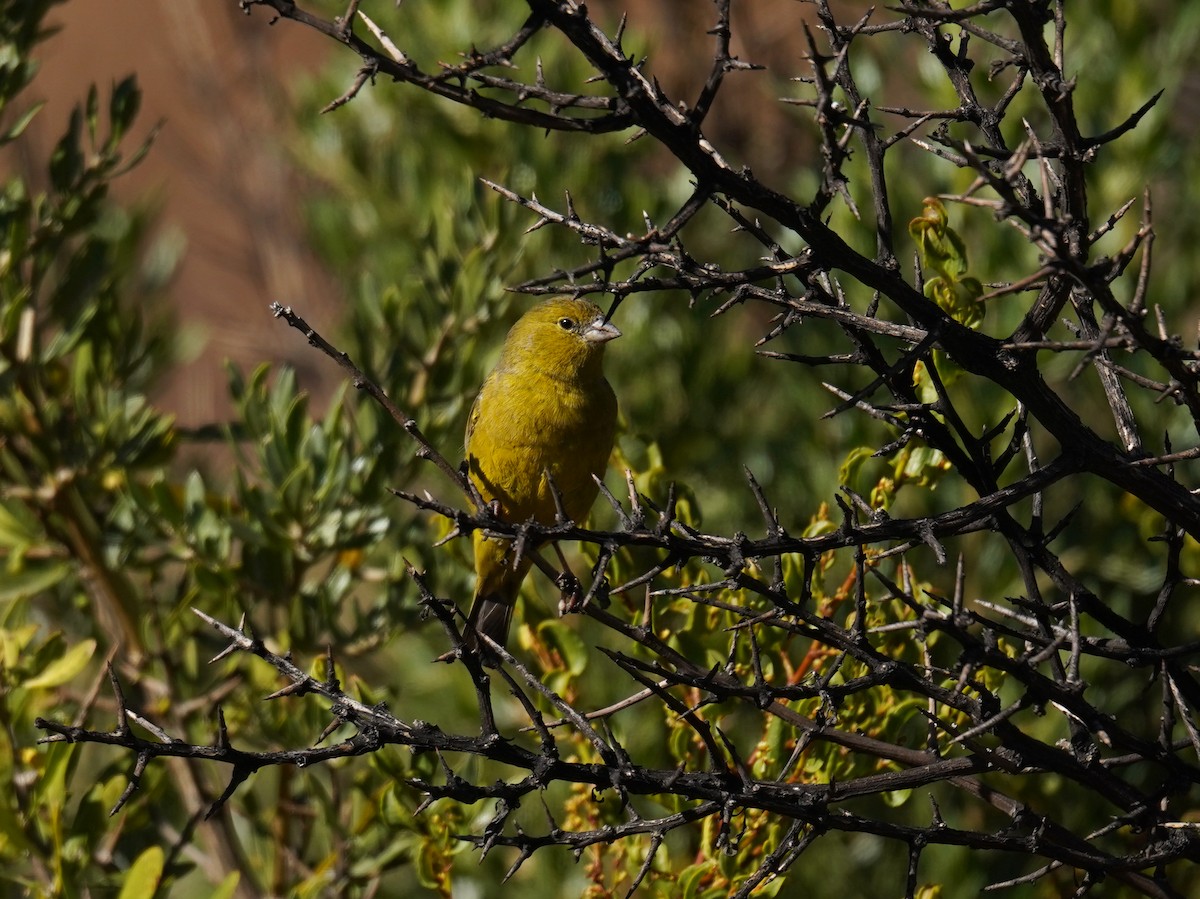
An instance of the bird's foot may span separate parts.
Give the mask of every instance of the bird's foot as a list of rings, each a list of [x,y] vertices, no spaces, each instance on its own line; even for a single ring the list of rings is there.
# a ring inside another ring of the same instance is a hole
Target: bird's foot
[[[597,601],[602,608],[609,606],[609,584],[607,578],[601,578],[590,597],[585,594],[579,581],[571,572],[562,572],[556,580],[556,586],[560,589],[559,616],[582,612],[590,601]]]
[[[577,577],[569,571],[564,570],[555,578],[555,583],[560,592],[560,597],[558,610],[560,617],[580,611],[583,607],[583,594],[582,587]]]

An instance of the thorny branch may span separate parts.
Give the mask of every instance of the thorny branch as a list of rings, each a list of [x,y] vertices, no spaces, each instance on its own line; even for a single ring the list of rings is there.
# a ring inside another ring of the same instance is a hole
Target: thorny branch
[[[939,2],[879,7],[844,24],[827,1],[817,0],[815,26],[803,28],[806,71],[795,105],[810,112],[821,151],[820,185],[810,199],[789,197],[728,162],[702,130],[729,76],[756,68],[732,55],[731,0],[716,1],[711,69],[693,105],[670,96],[621,45],[583,5],[565,0],[533,0],[509,40],[429,73],[354,4],[372,39],[357,35],[355,18],[324,20],[288,0],[238,0],[323,32],[361,56],[364,65],[340,106],[383,75],[519,126],[594,134],[633,129],[655,141],[689,172],[694,190],[667,224],[634,236],[581,216],[569,195],[562,210],[487,180],[488,186],[537,217],[529,228],[564,227],[590,249],[588,261],[518,286],[527,293],[611,294],[617,302],[644,292],[673,291],[717,302],[716,316],[744,303],[762,304],[777,313],[759,347],[820,318],[839,328],[846,345],[820,354],[758,350],[781,362],[864,372],[868,377],[827,385],[839,400],[831,415],[865,412],[895,433],[879,457],[928,446],[974,496],[937,515],[898,518],[847,489],[839,499],[841,525],[803,538],[786,533],[769,495],[749,476],[766,536],[706,534],[676,518],[674,492],[660,506],[631,487],[628,505],[607,494],[621,524],[613,530],[503,523],[491,516],[461,474],[359,371],[351,373],[470,500],[473,510],[397,490],[398,497],[451,521],[453,538],[480,530],[529,545],[572,539],[596,546],[604,559],[630,548],[655,559],[617,585],[595,571],[583,610],[613,641],[602,651],[637,691],[630,700],[587,713],[554,692],[502,646],[492,672],[462,646],[460,614],[411,570],[423,609],[441,622],[479,699],[480,734],[458,735],[354,702],[334,683],[314,680],[245,632],[206,618],[237,650],[257,655],[291,683],[274,696],[317,693],[353,736],[327,748],[253,754],[232,748],[222,726],[211,747],[136,736],[116,677],[117,725],[108,732],[39,721],[55,740],[110,743],[136,754],[127,801],[147,763],[166,756],[207,758],[232,768],[226,798],[256,769],[360,754],[388,745],[465,753],[510,766],[516,780],[475,783],[446,767],[443,779],[412,778],[408,785],[428,797],[496,801],[496,815],[484,834],[466,837],[485,854],[500,845],[519,850],[513,870],[546,846],[582,848],[643,836],[652,846],[635,890],[668,832],[707,820],[730,841],[730,809],[758,809],[793,822],[738,895],[784,873],[829,831],[863,832],[904,843],[909,849],[908,890],[912,896],[923,847],[946,843],[1027,857],[1031,872],[995,887],[1042,879],[1064,867],[1081,872],[1080,894],[1108,876],[1143,896],[1177,896],[1173,864],[1200,859],[1200,838],[1179,820],[1200,777],[1198,642],[1164,630],[1165,614],[1194,583],[1181,560],[1184,537],[1200,538],[1200,500],[1182,477],[1196,450],[1155,449],[1130,394],[1149,390],[1186,408],[1200,431],[1200,356],[1164,329],[1147,327],[1152,221],[1148,197],[1136,238],[1111,258],[1095,258],[1094,246],[1132,207],[1099,214],[1089,208],[1086,169],[1151,111],[1157,96],[1099,135],[1083,135],[1064,65],[1062,3],[986,1],[956,11]],[[991,298],[1037,291],[1019,326],[1004,335],[965,325],[904,277],[897,258],[887,170],[892,161],[923,152],[975,173],[975,185],[948,200],[987,207],[1041,252],[1036,271],[1018,272],[987,294]],[[1081,478],[1098,478],[1163,515],[1166,561],[1151,615],[1118,611],[1051,547],[1069,520],[1045,521],[1046,493]],[[914,34],[941,66],[958,106],[920,110],[866,96],[855,79],[855,58],[871,40]],[[965,598],[962,555],[952,597],[916,583],[907,558],[926,549],[943,564],[949,543],[971,533],[1003,545],[1025,587],[1022,596]],[[511,823],[520,801],[558,780],[615,792],[623,801],[623,822],[593,830],[550,827],[539,835]],[[655,701],[695,738],[692,764],[668,771],[638,761],[620,735],[626,708]],[[653,627],[658,604],[688,603],[731,621],[726,666],[699,665]],[[1073,356],[1097,373],[1120,445],[1081,418],[1038,368],[1039,353]],[[540,64],[522,81],[516,63],[543,29],[557,31],[592,68],[600,89],[548,84]],[[839,198],[858,213],[846,188],[849,159],[864,154],[877,248],[872,258],[858,252],[821,217]],[[718,709],[744,709],[787,728],[792,756],[764,769],[720,729]],[[683,240],[704,208],[717,208],[761,255],[733,268],[692,256]],[[1084,676],[1107,665],[1163,687],[1163,718],[1126,720]],[[924,748],[848,715],[882,694],[920,705]],[[954,370],[1006,393],[1014,410],[980,435],[945,372]],[[829,745],[884,766],[835,781],[800,775],[798,761]],[[903,823],[856,801],[901,790],[926,790],[934,809],[929,824]],[[1049,126],[1011,148],[1002,129],[1016,96],[1039,98]],[[854,559],[842,598],[854,606],[853,622],[813,597],[830,559]],[[530,743],[500,732],[490,705],[497,675],[525,710]],[[943,821],[931,786],[942,785],[1000,816],[999,824]],[[1032,799],[1046,783],[1104,800],[1105,821],[1080,819],[1068,808]],[[665,795],[686,801],[684,811],[642,817],[635,797]],[[809,647],[799,668],[764,665],[762,647]],[[1003,88],[991,104],[977,90],[978,65],[988,59]],[[276,309],[340,364],[350,363],[292,312]],[[1129,303],[1114,287],[1140,251],[1143,259]],[[564,761],[557,748],[572,738],[589,747],[596,761]],[[626,600],[645,588],[645,608],[609,609],[598,598]],[[679,585],[666,575],[689,564],[706,575]],[[1058,739],[1030,723],[1046,715],[1062,725]],[[923,651],[905,655],[890,640],[908,634]],[[1139,371],[1114,361],[1117,352],[1139,357]],[[892,605],[898,616],[880,623],[871,611]],[[854,299],[853,282],[872,294],[867,306]],[[1073,334],[1055,337],[1063,313]]]

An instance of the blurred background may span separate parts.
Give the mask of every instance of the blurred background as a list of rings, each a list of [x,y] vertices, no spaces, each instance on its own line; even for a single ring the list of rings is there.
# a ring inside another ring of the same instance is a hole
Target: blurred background
[[[330,187],[296,143],[298,130],[313,127],[297,118],[314,114],[314,80],[330,89],[355,68],[356,58],[314,31],[284,21],[271,26],[267,9],[247,16],[234,1],[186,0],[149,4],[135,0],[69,0],[50,16],[60,30],[43,48],[43,70],[32,92],[48,106],[32,125],[20,157],[2,161],[44,178],[35,161],[46,157],[72,109],[93,82],[102,86],[133,72],[144,93],[141,129],[162,123],[148,159],[115,185],[120,200],[153,206],[161,236],[179,256],[169,301],[177,320],[182,365],[169,374],[157,398],[190,427],[218,421],[230,411],[222,366],[226,358],[248,366],[268,359],[296,366],[306,387],[322,397],[339,377],[269,317],[267,302],[292,304],[320,328],[338,323],[349,299],[344,281],[313,248],[305,204]],[[628,5],[640,39],[650,38],[655,46],[653,69],[670,91],[695,91],[704,78],[712,11],[706,3],[641,0]],[[806,160],[809,146],[779,137],[786,111],[758,79],[734,79],[713,120],[717,134],[765,171],[780,171]],[[753,48],[754,60],[792,72],[803,68],[794,41],[802,8],[792,0],[768,0],[738,6],[737,43]],[[397,110],[425,99],[380,83],[380,102]],[[345,109],[331,113],[331,127],[354,113]]]
[[[62,30],[43,47],[44,69],[32,91],[49,102],[18,151],[0,159],[0,165],[19,167],[37,184],[39,165],[87,88],[136,72],[145,95],[141,129],[162,124],[146,162],[116,182],[118,198],[153,212],[157,254],[176,268],[161,302],[175,321],[175,363],[164,371],[155,398],[185,428],[204,428],[230,416],[225,364],[287,363],[320,406],[341,381],[339,373],[268,315],[268,302],[285,302],[332,338],[344,335],[363,290],[397,289],[411,301],[446,287],[446,272],[417,275],[418,255],[402,250],[425,239],[435,215],[457,218],[499,202],[474,179],[488,177],[557,205],[575,172],[598,171],[607,177],[590,182],[593,215],[639,230],[642,210],[668,214],[689,188],[670,160],[651,146],[624,147],[625,134],[590,142],[564,134],[536,140],[399,85],[369,85],[355,103],[322,116],[318,111],[351,83],[359,60],[313,30],[272,19],[262,7],[247,16],[234,1],[180,0],[155,5],[132,0],[70,0],[50,15]],[[1136,7],[1101,1],[1087,23],[1072,23],[1081,107],[1098,114],[1093,131],[1109,129],[1161,87],[1167,93],[1140,128],[1112,151],[1093,205],[1099,216],[1139,193],[1148,180],[1161,223],[1158,246],[1159,287],[1192,297],[1200,283],[1189,252],[1197,237],[1197,180],[1189,176],[1200,112],[1194,16],[1163,0]],[[767,69],[730,76],[705,129],[729,161],[750,165],[767,183],[802,196],[813,187],[814,136],[804,110],[780,101],[807,95],[804,26],[819,32],[810,6],[791,0],[734,3],[734,53]],[[705,392],[725,385],[736,397],[747,376],[762,380],[761,396],[779,384],[774,366],[757,363],[743,351],[746,338],[765,331],[759,312],[739,312],[728,336],[727,373],[666,366],[655,389],[629,386],[621,393],[634,430],[651,423],[682,480],[700,485],[724,479],[707,477],[705,440],[667,440],[686,419],[704,421],[715,442],[742,435],[755,402],[714,405]],[[648,69],[673,96],[694,97],[707,74],[714,8],[696,0],[598,0],[589,6],[612,25],[628,12],[627,44],[648,57]],[[396,41],[428,70],[454,58],[463,41],[503,40],[523,4],[493,0],[472,6],[443,0],[409,4],[395,15]],[[917,43],[875,41],[880,55],[855,59],[860,86],[893,106],[914,102],[941,78]],[[500,244],[524,259],[495,280],[477,285],[508,319],[502,287],[585,259],[577,244],[546,232]],[[921,196],[967,183],[917,157],[911,179],[892,178],[897,229],[918,212]],[[767,481],[779,450],[808,419],[775,407],[779,426],[766,428],[747,462]],[[664,332],[627,351],[639,358],[682,347],[700,326],[676,313],[658,318]],[[836,223],[869,248],[870,229],[835,208]],[[834,403],[812,378],[804,391],[822,398],[802,404],[818,414]],[[465,208],[447,209],[428,179],[456,193]],[[535,40],[534,51],[553,66],[564,47]],[[1004,266],[976,259],[984,281],[1008,277]],[[842,22],[864,15],[865,3],[835,3]],[[852,438],[841,419],[831,422],[831,447]],[[673,306],[682,298],[648,297],[641,306]],[[433,162],[415,159],[428,143],[440,143]],[[725,249],[715,234],[702,249],[719,258]],[[827,465],[808,485],[826,485],[834,470]],[[497,345],[503,322],[484,334],[486,344]],[[312,7],[333,16],[342,5],[325,1]],[[516,228],[528,225],[530,217],[503,212]],[[368,352],[382,352],[387,333],[379,333]],[[187,463],[204,465],[204,454],[184,453]],[[386,26],[391,6],[372,11]],[[728,258],[743,261],[730,237]],[[903,261],[907,237],[898,234]]]
[[[265,14],[248,17],[232,2],[198,0],[146,3],[135,0],[72,0],[53,11],[49,20],[61,29],[42,49],[43,69],[31,92],[48,106],[34,122],[18,161],[35,181],[46,178],[41,163],[59,137],[71,111],[93,82],[103,88],[129,74],[136,74],[145,98],[138,129],[145,134],[157,123],[163,125],[145,162],[115,183],[116,194],[124,202],[150,205],[156,211],[159,236],[178,257],[169,303],[176,320],[180,364],[167,375],[157,399],[189,427],[227,418],[230,410],[222,363],[227,358],[250,367],[269,358],[291,362],[318,393],[327,395],[334,374],[293,341],[285,340],[266,309],[274,300],[302,307],[315,325],[332,326],[346,300],[337,280],[311,250],[302,208],[314,185],[288,151],[298,84],[312,78],[327,63],[332,45],[315,32],[293,27],[269,27]]]
[[[38,166],[87,88],[135,73],[144,92],[143,129],[162,124],[147,160],[115,184],[119,199],[152,209],[161,252],[177,264],[165,303],[175,319],[178,363],[165,372],[156,399],[190,429],[225,420],[230,409],[223,368],[227,359],[248,368],[263,361],[284,362],[298,370],[300,384],[318,398],[327,397],[340,376],[268,315],[268,302],[289,303],[325,332],[346,324],[360,275],[410,287],[377,256],[332,250],[315,210],[338,204],[364,212],[366,201],[345,195],[350,175],[364,191],[370,165],[385,169],[398,141],[436,141],[429,131],[403,130],[403,118],[411,114],[446,132],[443,170],[467,181],[479,176],[502,180],[514,172],[511,129],[469,121],[471,115],[399,86],[382,83],[366,88],[359,102],[320,117],[317,110],[348,88],[359,60],[311,29],[272,20],[262,7],[249,16],[234,1],[180,0],[155,5],[129,0],[70,0],[50,15],[61,31],[47,43],[34,93],[49,102],[15,157],[0,160],[39,179]],[[1175,4],[1162,0],[1130,8],[1102,1],[1087,25],[1072,23],[1079,59],[1088,61],[1078,98],[1107,97],[1093,108],[1112,114],[1093,126],[1104,131],[1161,87],[1167,93],[1148,119],[1118,150],[1130,166],[1107,166],[1097,209],[1113,198],[1134,196],[1148,179],[1162,221],[1172,222],[1160,235],[1160,268],[1173,267],[1168,282],[1190,297],[1199,283],[1191,265],[1174,267],[1174,247],[1192,246],[1196,180],[1187,176],[1200,117],[1200,84],[1190,15],[1180,21]],[[730,77],[705,130],[730,161],[750,165],[763,180],[786,190],[804,186],[815,144],[802,112],[779,101],[805,93],[792,79],[808,74],[803,27],[817,30],[811,7],[791,0],[734,3],[734,52],[767,70]],[[605,21],[629,13],[628,41],[648,55],[648,69],[673,96],[694,97],[708,70],[713,8],[695,0],[601,0],[590,5]],[[431,71],[443,57],[451,63],[464,36],[503,38],[522,4],[487,2],[477,6],[487,16],[458,17],[458,3],[420,2],[398,18],[397,42]],[[638,227],[643,200],[667,210],[687,188],[675,178],[673,162],[653,151],[629,153],[637,181],[614,169],[610,183],[595,185],[603,212],[622,205],[630,229]],[[916,99],[935,76],[912,42],[896,59],[856,59],[861,86],[897,106]],[[428,211],[418,208],[426,198],[411,175],[376,187],[370,202],[398,208],[380,241],[412,241]],[[355,138],[377,158],[353,172],[322,154]],[[919,213],[918,199],[938,186],[931,178],[912,185],[911,198],[901,178],[896,226]],[[570,153],[617,156],[619,144],[557,136]],[[552,172],[524,173],[525,180],[544,199],[562,197]],[[867,10],[862,3],[834,3],[842,21],[854,21]],[[522,242],[542,259],[554,257],[553,242]],[[316,3],[316,11],[341,12],[338,3]],[[536,275],[547,269],[532,265],[511,275]]]

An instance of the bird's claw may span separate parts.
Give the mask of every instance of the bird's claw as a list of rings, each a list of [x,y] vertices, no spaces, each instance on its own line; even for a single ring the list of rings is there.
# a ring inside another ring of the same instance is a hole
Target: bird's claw
[[[555,583],[560,592],[559,611],[560,617],[569,614],[581,611],[583,607],[583,594],[581,585],[577,577],[569,571],[562,571],[556,579]]]
[[[560,589],[559,616],[581,612],[590,601],[595,601],[604,609],[610,604],[609,595],[609,583],[607,578],[602,577],[590,597],[584,594],[579,579],[569,572],[562,572],[556,580],[556,586]]]

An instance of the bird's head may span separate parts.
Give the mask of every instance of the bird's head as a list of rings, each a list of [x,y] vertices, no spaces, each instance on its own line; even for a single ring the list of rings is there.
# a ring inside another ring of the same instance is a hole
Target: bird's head
[[[560,377],[600,376],[604,345],[622,334],[595,304],[581,299],[559,298],[541,303],[524,314],[511,329],[504,345],[502,363],[510,366],[533,365],[542,370]]]

